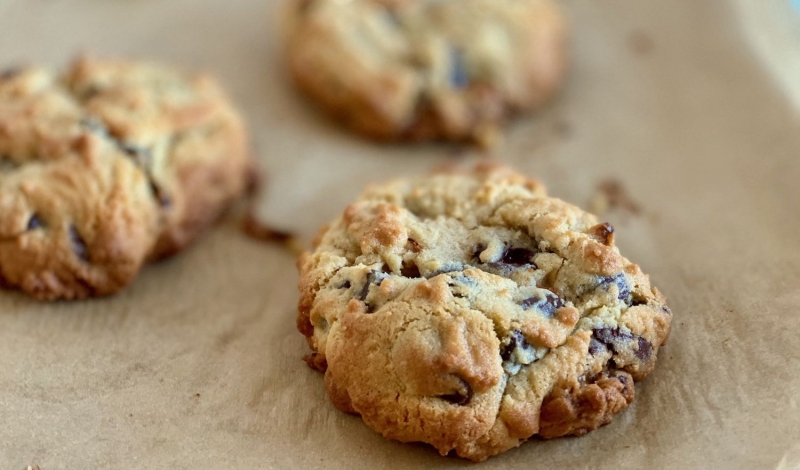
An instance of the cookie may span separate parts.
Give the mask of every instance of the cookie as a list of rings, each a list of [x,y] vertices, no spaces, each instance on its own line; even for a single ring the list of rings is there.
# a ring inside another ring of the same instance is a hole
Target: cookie
[[[306,252],[298,261],[301,294],[297,324],[313,352],[304,359],[311,367],[324,372],[324,381],[333,404],[344,412],[359,414],[367,425],[393,440],[429,443],[441,452],[479,461],[516,447],[528,439],[581,435],[607,423],[634,400],[635,385],[654,369],[657,353],[669,335],[671,315],[664,298],[637,266],[621,256],[614,242],[614,228],[576,207],[547,195],[542,185],[505,167],[483,164],[469,170],[455,170],[373,186],[318,235],[313,252]]]
[[[343,124],[367,136],[382,140],[439,140],[487,142],[509,115],[541,106],[559,89],[566,70],[566,26],[560,11],[551,0],[295,0],[288,15],[287,50],[288,68],[298,87]]]
[[[253,167],[243,123],[212,77],[189,76],[164,66],[149,63],[80,58],[62,76],[38,67],[13,68],[0,74],[0,281],[6,286],[18,288],[39,299],[74,299],[112,294],[131,282],[144,262],[169,256],[188,246],[244,189]]]

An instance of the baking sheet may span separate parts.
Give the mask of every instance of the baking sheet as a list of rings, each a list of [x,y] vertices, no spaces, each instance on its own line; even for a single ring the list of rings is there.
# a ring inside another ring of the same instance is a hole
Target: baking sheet
[[[792,447],[800,445],[800,251],[796,242],[800,228],[800,119],[747,43],[731,4],[723,0],[690,1],[564,0],[575,35],[572,74],[562,98],[540,114],[516,122],[494,156],[542,179],[555,195],[588,208],[598,183],[609,178],[621,183],[642,211],[612,210],[603,216],[617,227],[617,242],[624,254],[641,265],[667,297],[674,313],[673,333],[654,373],[637,388],[636,402],[610,425],[581,438],[529,443],[481,464],[479,468],[775,468]],[[296,277],[293,255],[282,248],[247,239],[231,217],[181,256],[146,268],[134,285],[116,297],[77,303],[38,303],[16,293],[0,292],[0,468],[19,469],[36,464],[42,469],[117,468],[461,468],[471,464],[442,457],[424,446],[391,443],[328,403],[320,375],[304,366],[305,340],[295,331]],[[280,2],[239,0],[0,0],[0,63],[33,62],[62,65],[78,51],[150,57],[217,72],[249,120],[261,164],[269,183],[258,208],[261,218],[310,239],[317,227],[341,212],[367,182],[423,171],[462,152],[446,146],[385,146],[362,141],[332,126],[292,91],[282,72],[278,37]]]

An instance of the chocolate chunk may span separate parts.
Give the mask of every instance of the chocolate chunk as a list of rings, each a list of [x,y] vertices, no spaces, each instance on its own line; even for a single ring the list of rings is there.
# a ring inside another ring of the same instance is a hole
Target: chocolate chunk
[[[455,272],[458,272],[462,270],[462,266],[450,266],[434,271],[431,272],[425,277],[429,279],[433,278],[439,275],[444,274]]]
[[[30,231],[33,230],[43,227],[43,223],[38,214],[34,213],[30,218],[27,225],[26,230]]]
[[[461,382],[461,388],[453,393],[443,395],[439,395],[439,399],[440,398],[451,403],[456,405],[463,406],[467,405],[471,400],[473,396],[473,391],[470,385],[463,379],[459,378]]]
[[[408,264],[404,263],[401,269],[401,275],[407,278],[418,278],[422,277],[419,269],[417,265],[413,263]]]
[[[355,296],[357,299],[364,302],[369,292],[370,283],[366,282],[363,287],[361,291]]]
[[[638,337],[638,349],[635,354],[637,358],[643,361],[646,361],[650,359],[652,352],[652,344],[648,341],[642,337]]]
[[[367,277],[366,282],[361,290],[356,297],[358,300],[365,301],[368,295],[370,286],[373,285],[379,285],[385,279],[389,277],[389,275],[385,273],[375,270],[371,270]]]
[[[591,236],[607,246],[613,245],[614,237],[614,228],[611,224],[607,223],[603,223],[594,226],[589,229],[589,233]]]
[[[524,300],[520,303],[523,309],[527,310],[533,307],[542,313],[546,317],[551,318],[558,309],[564,307],[564,301],[552,292],[547,291],[544,295],[538,293],[532,297]]]
[[[150,185],[151,191],[161,207],[166,208],[170,206],[172,202],[170,197],[166,195],[160,185],[151,180]]]
[[[452,287],[458,284],[469,286],[473,286],[476,284],[474,280],[462,274],[455,275],[448,281],[448,285]]]
[[[630,333],[623,331],[618,328],[601,328],[593,330],[593,337],[604,344],[616,354],[620,353],[621,351],[620,343],[628,343],[632,341],[633,337]]]
[[[487,249],[486,245],[480,244],[478,244],[472,256],[472,258],[476,260],[480,263],[480,257],[481,253]]]
[[[515,329],[508,338],[508,343],[504,345],[501,351],[501,358],[503,361],[507,361],[511,358],[513,353],[515,349],[519,348],[526,349],[530,347],[521,331]]]
[[[422,246],[415,240],[409,237],[408,242],[410,246],[411,251],[415,253],[418,253],[422,251]]]
[[[453,88],[460,89],[466,88],[469,84],[469,76],[464,57],[462,52],[456,48],[451,48],[450,53],[450,81]]]
[[[535,254],[533,251],[525,248],[511,248],[505,251],[501,259],[501,263],[514,266],[518,266],[533,265],[532,258]]]
[[[614,377],[624,385],[627,385],[628,381],[628,377],[625,375],[618,375]]]
[[[605,345],[599,341],[597,341],[594,337],[590,339],[589,350],[589,354],[594,355],[607,351],[607,349]]]
[[[618,287],[619,294],[617,299],[629,302],[629,297],[631,293],[631,289],[623,272],[614,276],[602,277],[600,278],[599,287],[605,287],[614,284]]]
[[[72,247],[73,251],[78,258],[84,261],[89,261],[89,254],[87,246],[85,242],[78,232],[74,225],[70,225],[68,232],[69,237]]]
[[[349,280],[345,280],[344,283],[339,286],[338,289],[348,289],[351,287],[351,283]]]
[[[454,276],[448,280],[448,286],[452,289],[459,287],[469,287],[475,285],[475,281],[462,274]],[[453,291],[452,295],[457,298],[468,298],[468,295],[464,295],[463,293]]]
[[[634,351],[635,356],[643,361],[649,360],[652,354],[652,344],[642,337],[623,331],[618,328],[601,328],[593,330],[593,342],[595,337],[600,342],[604,344],[616,354],[620,354],[623,349],[623,344],[631,344],[636,337],[638,349]],[[590,352],[592,352],[592,346],[590,342]]]

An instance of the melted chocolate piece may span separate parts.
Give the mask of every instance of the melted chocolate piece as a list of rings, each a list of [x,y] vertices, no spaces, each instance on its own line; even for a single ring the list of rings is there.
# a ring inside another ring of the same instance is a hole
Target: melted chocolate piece
[[[458,272],[462,270],[462,268],[460,267],[452,266],[454,267],[449,267],[440,269],[429,273],[425,278],[430,279],[442,274],[445,274],[454,272]]]
[[[621,352],[620,343],[630,343],[633,339],[633,335],[630,333],[622,331],[618,328],[601,328],[593,330],[593,337],[617,354]]]
[[[34,213],[30,218],[27,225],[26,230],[30,231],[35,229],[42,228],[44,225],[38,214]]]
[[[548,318],[552,318],[556,311],[565,305],[562,299],[561,299],[553,293],[548,291],[544,295],[538,294],[533,297],[526,299],[521,302],[521,306],[526,310],[531,308],[535,308]]]
[[[87,246],[85,242],[78,232],[74,225],[70,225],[68,232],[69,237],[72,247],[73,251],[78,258],[84,261],[90,261],[89,252]]]
[[[478,263],[481,263],[480,256],[481,253],[487,249],[486,245],[480,244],[478,245],[477,245],[472,257],[475,261],[476,259]]]
[[[637,358],[643,361],[648,361],[652,354],[652,344],[648,341],[642,337],[638,337],[638,349],[635,354]]]
[[[468,405],[472,398],[474,393],[471,387],[463,378],[459,378],[463,386],[458,390],[451,394],[439,395],[438,397],[446,401],[456,405],[463,406]]]
[[[388,277],[390,276],[385,273],[376,270],[372,270],[367,276],[366,282],[361,290],[356,297],[358,300],[365,301],[368,295],[370,286],[373,285],[380,285],[381,282]]]
[[[601,277],[598,286],[601,287],[607,287],[614,283],[618,288],[619,293],[617,299],[625,301],[628,305],[630,301],[629,297],[631,294],[631,288],[623,272],[613,276]]]
[[[129,144],[124,142],[118,141],[119,148],[132,158],[139,165],[146,168],[148,164],[152,159],[152,154],[150,149],[133,144]]]
[[[514,351],[518,347],[524,349],[530,348],[530,347],[521,331],[517,330],[514,330],[509,337],[508,343],[502,349],[501,354],[501,358],[504,362],[510,360]]]
[[[459,50],[455,48],[451,48],[450,53],[450,81],[453,88],[458,89],[466,88],[469,84],[470,79],[464,58],[463,53]]]
[[[159,185],[152,180],[150,180],[150,185],[151,191],[161,207],[165,208],[169,207],[172,203],[171,199],[163,190],[160,185]]]
[[[510,248],[505,251],[501,259],[500,263],[515,266],[520,266],[533,265],[532,259],[535,254],[534,251],[524,248]]]
[[[606,345],[592,337],[590,341],[589,348],[589,354],[594,355],[607,351]]]
[[[407,278],[418,278],[422,277],[419,269],[417,265],[412,263],[410,264],[406,264],[404,263],[401,269],[401,275]]]

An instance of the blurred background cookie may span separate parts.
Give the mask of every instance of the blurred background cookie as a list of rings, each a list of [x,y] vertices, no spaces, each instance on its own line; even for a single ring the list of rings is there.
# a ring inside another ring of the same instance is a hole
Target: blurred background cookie
[[[178,252],[196,238],[245,187],[251,166],[244,126],[212,77],[185,75],[168,67],[142,62],[80,58],[61,76],[37,67],[8,68],[0,78],[0,281],[40,299],[73,298],[107,295],[118,291],[133,279],[144,261],[161,258]]]
[[[286,57],[290,72],[299,87],[339,122],[360,133],[380,140],[439,140],[491,142],[499,126],[511,115],[540,106],[556,93],[563,81],[567,60],[565,19],[551,0],[475,0],[453,1],[409,0],[403,1],[357,0],[344,2],[333,0],[296,0],[291,6]]]

